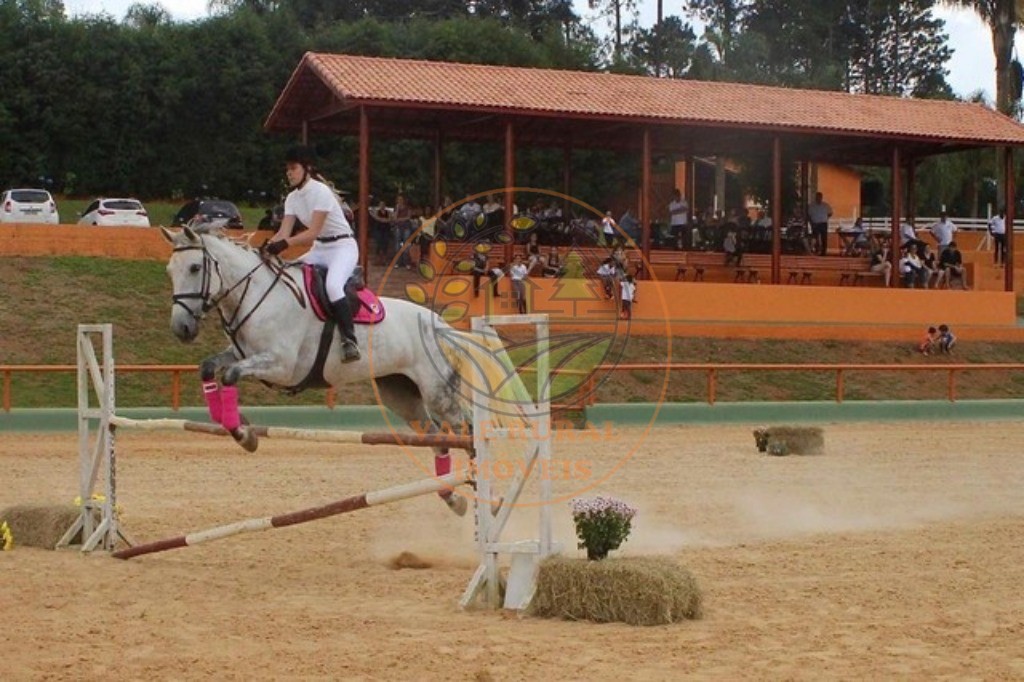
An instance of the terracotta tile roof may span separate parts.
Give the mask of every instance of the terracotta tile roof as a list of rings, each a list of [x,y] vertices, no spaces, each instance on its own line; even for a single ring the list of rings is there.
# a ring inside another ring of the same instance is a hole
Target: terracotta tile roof
[[[1024,145],[1024,126],[983,106],[969,103],[876,96],[762,86],[559,70],[465,64],[316,53],[306,53],[267,120],[266,127],[272,130],[294,129],[299,125],[304,107],[300,100],[311,92],[313,78],[322,82],[344,104],[368,103],[417,107],[508,112],[514,114],[615,119],[654,123],[805,132],[841,136],[875,136],[935,142]]]

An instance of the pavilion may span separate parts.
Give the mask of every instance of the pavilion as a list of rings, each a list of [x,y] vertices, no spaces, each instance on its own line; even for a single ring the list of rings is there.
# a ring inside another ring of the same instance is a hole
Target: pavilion
[[[653,154],[666,154],[685,160],[690,178],[695,157],[763,154],[771,158],[773,235],[771,283],[781,283],[782,160],[800,162],[802,186],[806,188],[808,163],[826,162],[887,167],[891,173],[892,225],[898,225],[903,212],[904,191],[913,198],[915,166],[928,156],[980,148],[1005,148],[1005,196],[1014,197],[1013,150],[1024,145],[1024,126],[997,112],[973,103],[901,98],[751,85],[560,70],[465,64],[307,52],[298,65],[264,123],[267,131],[295,133],[305,142],[312,136],[359,136],[359,239],[364,260],[367,256],[371,137],[384,136],[433,140],[434,148],[434,204],[440,204],[441,151],[446,140],[504,141],[504,187],[516,187],[515,151],[518,145],[563,148],[567,160],[572,149],[586,147],[635,151],[640,155],[640,215],[643,256],[650,258],[651,172]],[[1004,289],[1013,292],[1013,239],[1008,239]],[[893,267],[899,251],[897,230],[891,230]],[[512,191],[505,192],[505,215],[512,215]],[[1007,201],[1007,223],[1013,225],[1014,201]],[[568,162],[562,171],[566,188],[572,180]],[[692,183],[683,190],[693,207]]]

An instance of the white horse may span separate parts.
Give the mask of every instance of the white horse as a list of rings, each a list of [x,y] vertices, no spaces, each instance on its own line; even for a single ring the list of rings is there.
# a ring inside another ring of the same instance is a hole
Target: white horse
[[[307,386],[319,353],[322,360],[322,382],[311,384],[336,386],[373,379],[382,403],[419,431],[437,432],[443,426],[454,429],[473,423],[468,411],[471,401],[482,400],[496,426],[524,426],[522,407],[530,398],[497,337],[457,331],[433,311],[402,299],[381,298],[387,312],[384,320],[373,326],[356,325],[356,334],[363,353],[359,361],[342,364],[339,337],[332,330],[321,348],[325,322],[319,321],[307,303],[299,271],[266,260],[253,247],[227,238],[218,230],[186,227],[179,232],[161,228],[173,251],[167,267],[173,285],[171,331],[180,341],[191,342],[199,334],[199,323],[208,311],[217,309],[230,346],[200,363],[204,389],[215,385],[218,374],[234,402],[235,424],[221,419],[220,406],[210,412],[250,452],[259,444],[255,435],[237,416],[237,382],[247,376],[284,389]],[[435,466],[439,474],[446,474],[447,448],[435,448]],[[442,495],[455,512],[465,513],[465,498],[448,493]],[[484,384],[475,383],[471,378],[483,378]]]

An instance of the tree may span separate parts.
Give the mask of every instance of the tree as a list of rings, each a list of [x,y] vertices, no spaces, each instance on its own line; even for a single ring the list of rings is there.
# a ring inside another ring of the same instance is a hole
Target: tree
[[[679,16],[671,16],[650,29],[641,29],[630,46],[633,59],[641,65],[648,74],[659,75],[663,69],[670,78],[681,78],[689,71],[694,57],[696,36],[690,24],[684,24]]]
[[[1011,116],[1015,115],[1020,99],[1020,69],[1013,67],[1014,40],[1018,22],[1024,17],[1024,0],[945,0],[946,4],[957,7],[962,7],[976,12],[989,27],[992,35],[992,45],[996,63],[996,107],[998,111]]]

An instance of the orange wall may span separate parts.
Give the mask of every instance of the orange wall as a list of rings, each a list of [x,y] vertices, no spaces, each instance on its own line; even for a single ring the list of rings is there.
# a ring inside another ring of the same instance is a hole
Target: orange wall
[[[847,167],[828,164],[816,164],[817,174],[817,191],[822,191],[824,200],[833,208],[833,221],[852,222],[856,216],[860,215],[860,203],[861,175],[854,170]],[[813,186],[811,192],[813,201]]]
[[[1023,337],[1016,329],[1015,295],[1001,292],[913,290],[854,287],[790,286],[640,281],[631,332],[649,334],[702,334],[703,328],[731,330],[730,336],[776,336],[767,329],[785,329],[788,337],[801,337],[800,328],[824,326],[835,330],[833,338],[904,338],[909,330],[945,323],[955,327],[1010,329],[1014,338]],[[565,280],[540,279],[530,282],[531,312],[550,314],[554,325],[590,330],[606,330],[622,325],[611,302],[600,296],[597,286],[567,285]],[[471,302],[466,318],[483,314],[514,314],[507,278],[499,283],[499,299],[493,300],[488,291]],[[433,292],[440,307],[465,297],[446,297],[443,293]],[[809,336],[821,338],[819,329]]]

